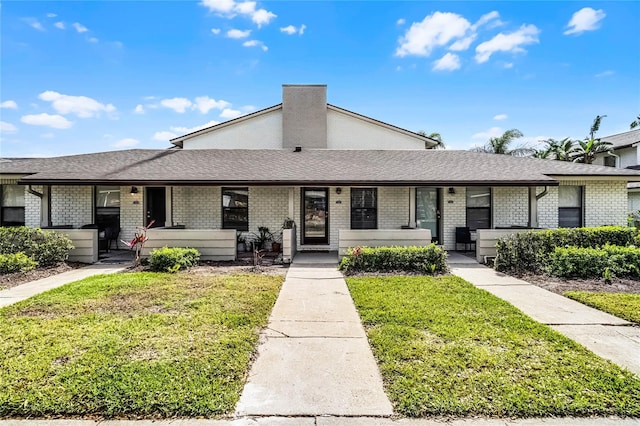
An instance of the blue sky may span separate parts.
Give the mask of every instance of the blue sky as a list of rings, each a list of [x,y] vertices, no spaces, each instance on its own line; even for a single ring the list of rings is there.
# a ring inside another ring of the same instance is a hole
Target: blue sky
[[[585,137],[595,116],[606,114],[599,136],[626,131],[640,111],[640,2],[366,2],[247,2],[204,0],[200,2],[178,1],[84,1],[5,1],[1,3],[0,114],[1,128],[0,155],[6,157],[51,156],[119,149],[169,147],[168,139],[209,123],[219,122],[281,102],[281,84],[327,84],[329,103],[414,131],[440,132],[449,148],[468,149],[509,128],[519,128],[529,145],[541,138]]]

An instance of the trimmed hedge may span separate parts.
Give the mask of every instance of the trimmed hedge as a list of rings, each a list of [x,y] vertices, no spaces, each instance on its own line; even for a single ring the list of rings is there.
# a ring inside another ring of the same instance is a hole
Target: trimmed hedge
[[[170,248],[166,246],[162,248],[153,250],[150,254],[149,263],[151,270],[159,272],[167,272],[174,273],[181,269],[187,269],[198,264],[199,260],[200,254],[195,248]]]
[[[22,227],[0,227],[0,253],[9,254],[23,253],[34,260],[38,266],[50,266],[67,260],[69,251],[74,248],[71,240],[62,234],[51,231],[44,231],[38,228],[31,228],[24,226]]]
[[[595,248],[607,245],[628,246],[634,244],[638,231],[634,228],[610,226],[591,228],[561,228],[556,230],[536,231],[528,231],[519,233],[499,239],[496,244],[497,254],[495,261],[495,267],[498,271],[517,274],[528,273],[541,274],[548,263],[551,255],[557,247],[568,247],[572,246],[586,248]]]
[[[433,275],[447,272],[446,251],[442,248],[433,244],[426,246],[398,247],[362,247],[350,248],[347,254],[340,262],[339,269],[347,274],[362,272],[410,272]]]
[[[557,247],[551,255],[546,271],[551,275],[563,278],[603,278],[607,269],[612,276],[640,278],[640,249],[633,246],[625,247],[606,245],[600,248]]]
[[[7,274],[19,272],[26,272],[35,269],[37,263],[31,258],[21,251],[17,253],[5,254],[0,254],[0,274]]]

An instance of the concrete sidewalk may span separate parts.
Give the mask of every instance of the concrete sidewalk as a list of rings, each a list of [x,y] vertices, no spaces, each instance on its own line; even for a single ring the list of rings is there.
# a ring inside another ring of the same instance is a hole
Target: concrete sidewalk
[[[336,262],[331,257],[324,260],[318,258],[318,263],[301,263],[301,258],[291,266],[271,315],[267,329],[262,334],[257,359],[252,368],[236,410],[236,416],[305,416],[326,415],[349,416],[390,416],[394,411],[384,391],[382,381],[365,333],[343,277],[336,269]]]
[[[602,357],[608,359],[640,376],[640,327],[634,327],[632,323],[609,314],[587,306],[519,279],[500,273],[460,254],[450,253],[448,262],[452,273],[493,294],[507,301],[535,320],[548,325]]]
[[[38,280],[22,284],[9,289],[0,291],[0,308],[6,306],[10,305],[29,298],[40,293],[59,287],[68,283],[99,274],[108,274],[118,272],[124,270],[126,266],[119,264],[96,264],[93,265],[69,271]]]

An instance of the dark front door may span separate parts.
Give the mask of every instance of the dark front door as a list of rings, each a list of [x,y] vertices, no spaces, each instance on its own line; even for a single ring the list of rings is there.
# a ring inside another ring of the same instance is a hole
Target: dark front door
[[[303,215],[302,244],[329,244],[328,231],[328,218],[329,214],[328,207],[328,188],[304,188],[302,192],[302,207]]]
[[[164,227],[166,220],[166,187],[146,187],[146,225],[153,220],[154,222],[153,227]]]

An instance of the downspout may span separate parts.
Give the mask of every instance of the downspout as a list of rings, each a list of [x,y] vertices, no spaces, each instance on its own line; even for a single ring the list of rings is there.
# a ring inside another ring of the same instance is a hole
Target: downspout
[[[529,190],[530,197],[529,198],[529,227],[534,228],[539,228],[538,213],[538,200],[545,196],[548,192],[548,188],[549,187],[545,186],[543,191],[539,194],[536,193],[537,187],[530,187]]]
[[[44,194],[36,191],[32,188],[32,185],[28,185],[27,191],[31,194],[40,198],[41,199],[43,198]]]

